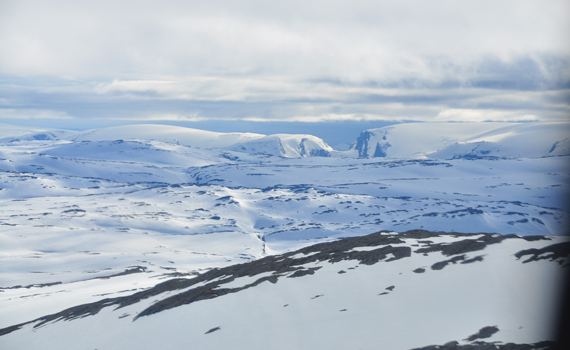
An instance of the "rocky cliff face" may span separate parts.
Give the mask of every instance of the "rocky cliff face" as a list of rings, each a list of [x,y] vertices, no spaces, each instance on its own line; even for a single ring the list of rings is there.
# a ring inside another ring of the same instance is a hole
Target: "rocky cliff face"
[[[387,151],[392,145],[387,141],[386,136],[387,130],[375,129],[377,130],[369,130],[362,132],[356,141],[352,149],[358,151],[358,157],[365,158],[374,157],[378,157],[382,158],[387,157]]]

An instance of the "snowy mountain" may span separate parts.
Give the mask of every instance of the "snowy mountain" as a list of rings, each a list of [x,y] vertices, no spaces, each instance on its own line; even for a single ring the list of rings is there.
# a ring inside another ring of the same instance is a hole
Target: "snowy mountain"
[[[489,122],[487,123],[414,123],[402,124],[364,131],[358,138],[352,147],[347,153],[355,157],[418,158],[426,157],[448,159],[465,157],[469,158],[485,156],[498,157],[521,157],[532,158],[555,155],[570,155],[570,123],[505,123]]]
[[[531,158],[566,155],[570,154],[570,123],[507,123],[488,122],[484,123],[408,123],[363,131],[348,151],[335,151],[321,139],[312,135],[292,134],[265,135],[250,133],[220,133],[189,128],[161,125],[132,125],[106,128],[84,131],[50,130],[5,126],[5,131],[0,134],[0,142],[60,140],[73,141],[115,141],[122,140],[155,141],[207,149],[221,148],[247,154],[289,158],[318,157],[395,158],[434,158],[445,159],[487,157]]]
[[[134,126],[77,132],[14,127],[0,129],[0,302],[0,349],[125,349],[233,348],[430,349],[542,349],[553,348],[552,317],[562,272],[567,270],[570,179],[565,124],[454,124],[405,124],[363,132],[359,147],[346,152],[333,151],[320,139],[307,135],[222,134],[178,127]],[[378,148],[387,157],[371,157]]]
[[[136,140],[157,141],[161,142],[207,149],[212,148],[224,148],[240,152],[290,158],[295,158],[313,156],[320,156],[329,157],[333,149],[322,140],[312,135],[278,134],[269,136],[251,133],[224,133],[207,131],[189,128],[163,125],[148,125],[142,124],[106,128],[75,132],[64,130],[38,130],[22,128],[15,128],[9,129],[11,133],[18,136],[7,136],[1,139],[0,142],[37,141],[53,140],[82,141],[90,142],[101,141],[126,141]]]
[[[235,144],[227,148],[235,151],[263,155],[278,156],[288,158],[294,158],[318,156],[319,157],[329,157],[334,150],[321,139],[311,135],[300,135],[276,134],[257,139],[243,142]]]
[[[203,148],[221,148],[229,146],[239,142],[253,140],[264,137],[265,135],[250,133],[224,133],[207,131],[183,127],[160,125],[143,124],[139,125],[132,125],[113,127],[91,130],[80,132],[76,135],[67,138],[68,140],[77,141],[103,141],[126,140],[151,140]]]

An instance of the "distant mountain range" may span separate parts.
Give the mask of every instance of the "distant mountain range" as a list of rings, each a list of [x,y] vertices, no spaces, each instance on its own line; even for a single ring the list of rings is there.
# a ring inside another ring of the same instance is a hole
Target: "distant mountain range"
[[[360,157],[411,158],[432,158],[447,159],[489,157],[515,157],[534,158],[547,156],[570,155],[570,123],[523,123],[517,124],[488,122],[490,123],[418,123],[402,124],[364,131],[359,137],[348,153]]]
[[[221,133],[182,127],[159,125],[136,125],[113,127],[83,131],[53,130],[31,130],[8,128],[4,133],[0,133],[0,142],[57,140],[78,141],[129,140],[152,140],[202,148],[223,148],[244,153],[291,158],[314,157],[403,158],[432,158],[447,159],[489,157],[517,157],[532,158],[570,154],[570,123],[509,123],[488,122],[484,123],[408,123],[363,131],[347,152],[334,150],[321,139],[312,135],[290,134],[265,135],[250,133]]]

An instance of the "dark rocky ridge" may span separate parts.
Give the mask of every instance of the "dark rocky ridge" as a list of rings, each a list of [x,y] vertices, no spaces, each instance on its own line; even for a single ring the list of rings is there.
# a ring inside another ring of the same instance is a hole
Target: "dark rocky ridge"
[[[302,265],[318,262],[334,263],[353,259],[364,265],[372,265],[381,261],[388,262],[409,257],[414,253],[423,254],[438,252],[445,256],[456,256],[450,259],[440,262],[441,268],[448,264],[463,260],[464,262],[481,261],[477,258],[465,260],[465,253],[482,250],[488,245],[499,243],[506,239],[524,239],[531,241],[550,238],[534,236],[530,239],[514,235],[482,234],[475,234],[435,232],[420,230],[412,230],[397,234],[391,234],[387,230],[364,236],[346,238],[336,241],[317,244],[284,254],[265,257],[255,261],[214,269],[193,278],[176,278],[166,281],[146,290],[128,296],[104,299],[96,302],[80,305],[24,323],[0,329],[0,336],[16,331],[25,325],[35,323],[34,328],[39,327],[49,322],[63,320],[71,320],[94,315],[106,307],[122,308],[169,291],[175,291],[202,284],[194,288],[159,301],[155,303],[137,315],[133,320],[179,306],[238,292],[258,285],[266,281],[277,283],[280,277],[299,278],[317,273],[320,267],[307,268]],[[224,288],[224,284],[229,283],[240,277],[251,277],[271,271],[271,276],[261,277],[251,283],[235,288]],[[413,239],[424,240],[417,242],[426,245],[413,252],[409,246],[394,246],[405,243],[404,239]],[[557,257],[570,256],[570,244],[565,245],[555,245]],[[454,238],[466,238],[448,243],[435,243],[425,239],[443,236]],[[378,247],[370,250],[361,251],[353,249],[359,247]],[[537,251],[539,256],[543,251],[548,251],[547,247]],[[135,268],[127,272],[142,272]],[[516,254],[530,254],[523,251]],[[424,269],[415,269],[419,273]]]
[[[540,249],[534,249],[536,248],[520,251],[514,255],[519,259],[528,255],[530,255],[523,263],[542,260],[558,261],[560,264],[564,264],[565,260],[569,256],[568,252],[570,251],[570,242],[564,242],[545,247]],[[570,265],[570,263],[567,263],[563,266],[565,267]]]

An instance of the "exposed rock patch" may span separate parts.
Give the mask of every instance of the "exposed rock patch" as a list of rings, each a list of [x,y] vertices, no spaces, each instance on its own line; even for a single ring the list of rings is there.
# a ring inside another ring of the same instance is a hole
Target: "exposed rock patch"
[[[204,334],[208,334],[219,330],[222,328],[218,326],[219,327],[215,327],[211,329],[204,333]]]
[[[483,257],[483,255],[482,255],[469,259],[466,260],[461,262],[461,264],[466,264],[473,263],[478,261],[480,262],[484,260]]]
[[[530,344],[516,344],[514,343],[498,344],[486,342],[477,342],[470,344],[460,345],[456,340],[442,345],[433,345],[420,348],[415,348],[410,350],[558,350],[559,348],[557,342],[546,341]]]
[[[457,261],[465,260],[465,255],[462,255],[454,257],[451,259],[435,263],[431,267],[432,270],[440,270],[442,269],[450,263],[455,264],[457,263]]]
[[[473,341],[477,339],[482,339],[491,337],[491,336],[499,331],[498,327],[496,326],[489,326],[481,328],[477,333],[476,333],[472,335],[465,339],[465,340],[469,341]]]
[[[441,345],[432,345],[420,348],[415,348],[410,350],[556,350],[560,349],[559,344],[552,341],[544,341],[531,344],[518,344],[512,343],[500,344],[500,342],[492,342],[476,341],[474,340],[488,338],[499,331],[498,326],[488,326],[482,328],[476,333],[463,340],[473,342],[469,344],[460,345],[458,341],[451,341]]]
[[[496,235],[487,234],[479,238],[473,239],[469,239],[448,243],[437,243],[439,244],[428,243],[428,247],[421,248],[414,251],[417,253],[429,253],[438,251],[447,256],[462,254],[474,251],[483,250],[487,245],[501,243],[504,239],[513,238],[518,238],[518,236],[512,235],[504,235],[506,236],[495,234]]]
[[[529,249],[520,251],[515,254],[518,260],[523,257],[530,256],[522,263],[527,263],[529,262],[542,260],[559,261],[562,265],[568,256],[570,256],[570,242],[564,242],[545,247],[540,249]],[[563,266],[569,266],[567,264]]]

